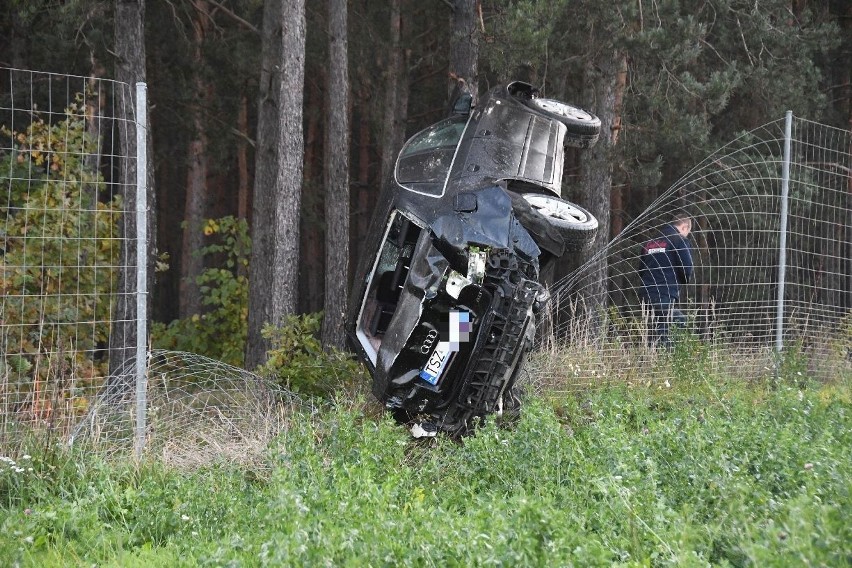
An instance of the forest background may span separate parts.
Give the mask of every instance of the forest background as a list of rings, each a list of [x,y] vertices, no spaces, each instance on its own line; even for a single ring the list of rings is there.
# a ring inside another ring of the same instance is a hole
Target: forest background
[[[563,273],[585,261],[702,158],[740,134],[792,112],[797,116],[846,129],[852,128],[852,3],[848,0],[614,0],[608,3],[589,0],[332,0],[306,3],[302,0],[33,0],[7,0],[0,16],[0,66],[148,82],[153,178],[152,206],[156,239],[149,262],[157,267],[151,305],[160,341],[187,342],[187,329],[198,331],[192,349],[252,368],[264,361],[268,338],[259,337],[263,323],[281,324],[290,315],[326,311],[325,346],[342,346],[339,321],[352,272],[379,191],[403,139],[445,116],[453,96],[463,89],[475,94],[511,78],[530,81],[549,97],[569,101],[601,117],[602,141],[591,151],[568,151],[562,196],[585,206],[599,218],[602,229],[589,256],[567,259]]]

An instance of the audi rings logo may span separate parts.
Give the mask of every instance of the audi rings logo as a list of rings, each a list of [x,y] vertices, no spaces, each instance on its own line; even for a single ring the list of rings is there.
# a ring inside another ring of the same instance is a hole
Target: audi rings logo
[[[428,354],[432,348],[435,342],[438,337],[438,331],[434,329],[430,329],[427,334],[426,338],[420,348],[420,352],[423,354]]]

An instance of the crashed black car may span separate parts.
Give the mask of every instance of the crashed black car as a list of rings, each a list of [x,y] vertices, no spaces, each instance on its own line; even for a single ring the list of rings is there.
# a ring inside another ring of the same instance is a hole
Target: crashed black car
[[[556,258],[583,248],[594,238],[598,222],[586,209],[560,199],[565,146],[588,148],[596,142],[600,129],[600,119],[574,106],[542,97],[529,83],[513,82],[487,92],[473,109],[465,97],[458,100],[450,116],[413,136],[400,150],[393,177],[383,189],[355,276],[346,327],[351,344],[372,374],[374,395],[419,437],[443,431],[452,436],[463,435],[474,426],[475,418],[520,407],[512,389],[534,338],[536,318],[549,296],[540,281],[541,270]]]

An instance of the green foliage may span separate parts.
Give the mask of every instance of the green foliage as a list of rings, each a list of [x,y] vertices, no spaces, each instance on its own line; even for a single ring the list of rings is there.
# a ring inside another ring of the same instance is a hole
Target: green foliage
[[[5,220],[1,233],[5,248],[0,260],[0,320],[3,324],[0,352],[0,372],[16,388],[35,391],[34,409],[41,405],[39,384],[47,380],[50,373],[60,369],[63,376],[85,381],[102,374],[101,364],[93,361],[94,351],[107,344],[112,296],[115,289],[120,242],[115,236],[121,209],[121,197],[105,197],[105,179],[87,157],[98,155],[98,141],[87,133],[86,108],[79,94],[75,102],[65,109],[62,120],[48,122],[35,110],[30,124],[22,132],[0,127],[0,135],[9,139],[0,153],[0,185],[7,191],[0,203],[0,214]]]
[[[271,349],[267,352],[268,360],[257,370],[261,375],[272,378],[288,389],[303,394],[317,396],[328,396],[347,384],[351,384],[362,375],[362,367],[347,354],[334,350],[325,352],[317,336],[321,328],[322,313],[288,316],[285,326],[278,328],[267,323],[262,330],[263,337],[270,341]]]
[[[515,428],[504,430],[491,421],[461,444],[439,437],[427,447],[410,440],[406,431],[383,415],[376,420],[355,407],[340,405],[294,413],[288,430],[268,449],[263,476],[226,464],[190,471],[169,469],[155,463],[107,463],[92,453],[49,448],[0,461],[0,557],[12,565],[65,566],[70,558],[83,565],[160,566],[307,566],[330,565],[459,566],[725,566],[846,565],[852,554],[848,473],[852,460],[852,386],[848,383],[776,388],[735,382],[717,384],[713,394],[694,384],[663,390],[622,387],[583,394],[568,406],[578,415],[561,421],[542,400],[531,399]]]
[[[631,188],[656,188],[651,199],[704,157],[742,132],[783,117],[786,110],[818,120],[829,114],[830,66],[822,65],[842,37],[837,25],[823,8],[805,6],[793,16],[786,0],[728,0],[716,3],[665,0],[649,6],[635,2],[505,0],[498,2],[492,28],[495,39],[482,45],[484,63],[502,79],[517,78],[519,68],[528,67],[532,82],[544,88],[547,95],[566,99],[604,116],[614,111],[598,105],[591,91],[602,81],[598,70],[613,74],[610,60],[617,55],[627,61],[627,75],[620,114],[623,129],[612,162],[627,165],[616,170],[614,184],[624,183]],[[636,200],[630,205],[638,215],[651,201]],[[614,86],[615,76],[603,80]]]
[[[852,311],[849,311],[841,321],[838,326],[838,333],[832,335],[829,341],[829,351],[835,361],[846,361],[846,365],[838,365],[838,370],[844,378],[852,379]]]
[[[808,376],[809,370],[809,363],[810,357],[806,352],[801,342],[796,343],[787,344],[781,352],[778,359],[778,368],[777,377],[779,381],[785,381],[791,384],[803,384]]]
[[[694,324],[689,324],[687,328],[682,328],[678,326],[672,326],[670,333],[672,342],[671,365],[674,377],[680,380],[695,381],[706,380],[708,370],[712,367],[711,362],[713,346],[703,341],[688,328]]]
[[[204,313],[173,321],[167,325],[156,323],[151,327],[154,348],[184,351],[200,354],[237,366],[243,365],[245,344],[247,339],[248,267],[251,244],[246,222],[232,217],[207,221],[203,232],[209,237],[216,237],[216,241],[201,249],[198,254],[221,259],[222,266],[207,268],[197,280],[202,296],[202,303],[208,309]],[[282,328],[267,324],[262,332],[271,345],[266,363],[257,370],[260,374],[274,379],[287,388],[306,395],[326,396],[361,377],[362,368],[345,353],[324,351],[317,335],[320,329],[322,313],[297,316],[290,316]]]
[[[206,237],[216,237],[215,241],[199,250],[196,254],[222,259],[222,265],[205,269],[197,280],[206,312],[170,322],[167,326],[156,322],[152,327],[153,344],[155,348],[185,351],[208,356],[236,366],[242,366],[247,333],[248,282],[247,278],[251,244],[246,221],[229,216],[218,220],[208,220],[203,230]]]
[[[251,483],[241,472],[214,470],[197,474],[171,471],[156,463],[109,463],[81,449],[76,451],[57,445],[24,455],[11,463],[0,461],[0,494],[3,498],[0,510],[11,515],[0,516],[4,536],[0,541],[0,556],[13,565],[66,566],[69,558],[86,558],[97,564],[109,562],[123,566],[181,566],[178,543],[196,538],[200,531],[207,535],[223,536],[219,522],[229,514],[229,509],[244,511],[243,506],[251,507],[259,496],[246,493]],[[204,502],[211,494],[222,497],[218,504]]]

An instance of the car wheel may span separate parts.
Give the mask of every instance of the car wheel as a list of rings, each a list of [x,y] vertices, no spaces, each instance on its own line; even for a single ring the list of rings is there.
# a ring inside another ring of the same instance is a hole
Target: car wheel
[[[565,242],[566,252],[576,252],[582,250],[589,245],[594,238],[598,227],[598,221],[589,211],[573,203],[551,196],[539,194],[524,194],[523,198],[528,202],[532,209],[546,219],[549,224],[557,231]]]
[[[590,148],[597,142],[601,127],[601,122],[599,118],[584,110],[569,104],[554,99],[535,97],[524,101],[528,106],[545,115],[562,122],[567,128],[564,144],[571,147],[584,148]]]

